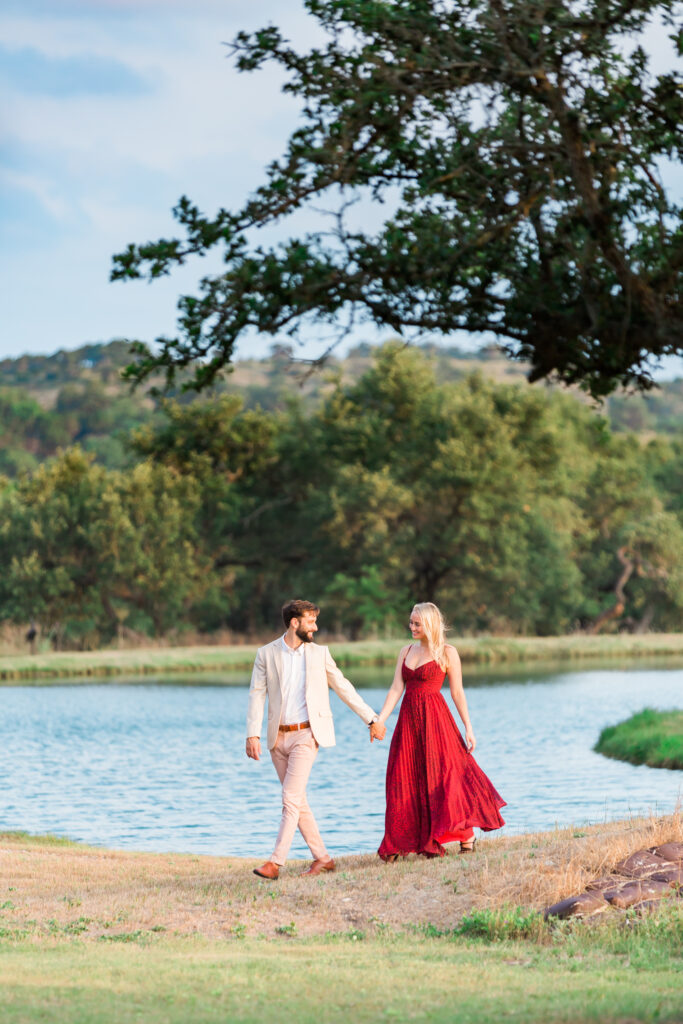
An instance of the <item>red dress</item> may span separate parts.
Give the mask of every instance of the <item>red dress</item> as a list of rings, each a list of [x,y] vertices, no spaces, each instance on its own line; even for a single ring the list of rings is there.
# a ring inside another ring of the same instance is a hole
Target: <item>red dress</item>
[[[402,675],[405,686],[403,700],[390,748],[387,770],[385,834],[378,853],[383,858],[415,852],[429,856],[444,856],[443,843],[471,838],[473,825],[488,832],[505,825],[499,810],[505,803],[467,749],[464,741],[440,691],[446,675],[434,660],[412,670],[403,661]]]

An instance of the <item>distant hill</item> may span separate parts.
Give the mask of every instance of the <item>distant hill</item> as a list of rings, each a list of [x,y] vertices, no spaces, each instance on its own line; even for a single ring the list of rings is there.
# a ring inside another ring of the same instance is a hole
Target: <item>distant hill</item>
[[[0,360],[0,472],[12,476],[23,470],[30,470],[61,447],[76,443],[95,453],[96,459],[111,468],[122,467],[130,461],[124,439],[131,429],[153,418],[158,405],[141,389],[133,393],[120,379],[121,370],[131,361],[128,342],[116,340],[106,344],[89,344],[70,351]],[[342,358],[331,358],[323,368],[315,369],[292,359],[291,348],[275,344],[268,359],[238,361],[216,392],[241,394],[246,405],[272,410],[283,407],[295,397],[306,407],[314,406],[339,378],[348,383],[359,378],[372,362],[373,346],[361,343]],[[646,435],[680,433],[683,429],[683,379],[677,379],[645,394],[617,394],[610,397],[600,411],[607,415],[613,429]],[[429,345],[423,349],[434,362],[438,381],[457,381],[476,370],[500,382],[524,382],[526,366],[509,360],[493,345],[473,354],[456,347]],[[581,392],[576,392],[577,400],[588,401]],[[191,397],[183,394],[179,400],[189,403]]]
[[[94,452],[97,460],[111,468],[122,468],[129,460],[123,439],[132,428],[150,419],[156,409],[152,400],[141,392],[133,395],[120,378],[121,369],[130,361],[129,344],[120,340],[105,344],[91,344],[72,351],[61,351],[49,356],[24,356],[0,361],[0,472],[12,477],[24,470],[30,471],[60,448],[79,443],[85,450]]]

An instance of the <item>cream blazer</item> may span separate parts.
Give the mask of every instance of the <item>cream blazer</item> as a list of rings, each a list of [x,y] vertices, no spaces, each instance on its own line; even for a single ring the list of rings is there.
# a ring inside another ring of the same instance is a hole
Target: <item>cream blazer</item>
[[[335,737],[332,713],[329,698],[330,687],[367,724],[377,717],[372,708],[362,699],[353,686],[337,667],[327,647],[308,642],[304,646],[306,675],[305,692],[308,715],[313,736],[321,747],[335,746]],[[247,737],[260,737],[266,698],[268,703],[267,745],[271,750],[276,744],[282,711],[282,699],[281,680],[283,669],[282,661],[284,654],[281,648],[282,637],[258,650],[251,678],[247,717]]]

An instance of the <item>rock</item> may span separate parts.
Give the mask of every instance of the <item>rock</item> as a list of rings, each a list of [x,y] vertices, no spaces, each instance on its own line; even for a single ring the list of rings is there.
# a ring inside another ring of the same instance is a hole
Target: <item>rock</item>
[[[633,909],[639,915],[644,916],[659,910],[661,906],[661,900],[657,899],[652,900],[647,900],[636,905]]]
[[[672,864],[671,866],[650,876],[651,880],[665,882],[672,887],[683,887],[683,865]]]
[[[628,876],[634,878],[641,878],[652,874],[669,866],[671,862],[647,850],[639,850],[614,866],[613,873]]]
[[[649,878],[645,878],[614,889],[605,891],[603,895],[605,900],[615,907],[623,909],[633,906],[647,900],[658,899],[671,893],[671,887],[666,882],[658,881],[653,881]]]
[[[630,883],[631,879],[625,877],[620,879],[612,875],[598,878],[593,880],[586,885],[586,891],[591,892],[603,892],[607,889],[614,889],[621,885],[625,885]]]
[[[670,842],[654,848],[652,852],[656,855],[668,861],[677,862],[683,862],[683,843]]]
[[[618,909],[635,908],[639,914],[650,913],[662,904],[662,898],[683,898],[683,843],[671,842],[655,847],[636,851],[616,865],[609,876],[600,876],[588,882],[584,893],[566,898],[545,910],[545,918],[589,917],[603,912],[610,906]]]
[[[550,917],[566,918],[574,916],[579,917],[590,916],[604,911],[609,907],[601,893],[595,892],[586,892],[565,899],[553,905],[545,910],[544,915],[546,919]]]

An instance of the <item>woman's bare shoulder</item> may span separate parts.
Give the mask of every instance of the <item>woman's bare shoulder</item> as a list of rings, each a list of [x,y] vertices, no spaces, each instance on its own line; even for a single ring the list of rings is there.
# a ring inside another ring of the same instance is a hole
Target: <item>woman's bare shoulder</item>
[[[444,648],[449,660],[460,660],[459,655],[457,649],[454,645],[447,643]]]

